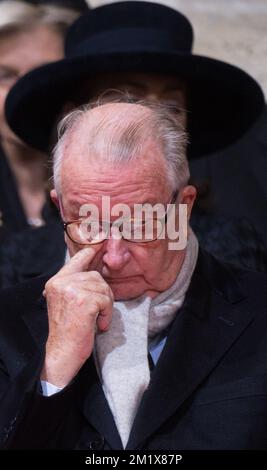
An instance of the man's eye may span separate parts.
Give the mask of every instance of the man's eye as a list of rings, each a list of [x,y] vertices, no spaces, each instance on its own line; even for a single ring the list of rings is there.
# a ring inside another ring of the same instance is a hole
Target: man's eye
[[[85,231],[85,232],[87,231],[98,230],[102,229],[102,225],[97,222],[91,222],[89,223],[85,222],[81,222],[79,226],[79,229]]]

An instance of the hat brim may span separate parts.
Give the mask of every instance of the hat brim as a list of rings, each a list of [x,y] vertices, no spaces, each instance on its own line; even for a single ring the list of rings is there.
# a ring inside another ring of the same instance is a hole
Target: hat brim
[[[189,158],[197,158],[215,152],[228,146],[240,138],[251,128],[264,109],[264,98],[261,88],[253,78],[239,68],[217,60],[197,55],[188,55],[173,53],[168,54],[158,51],[133,51],[125,53],[92,54],[59,61],[42,66],[30,72],[20,79],[12,89],[9,94],[6,101],[6,117],[11,128],[19,137],[29,145],[43,151],[49,151],[52,130],[59,115],[64,105],[87,78],[103,73],[131,73],[171,74],[183,79],[188,83],[190,98],[188,113],[188,129],[190,142],[188,152]]]

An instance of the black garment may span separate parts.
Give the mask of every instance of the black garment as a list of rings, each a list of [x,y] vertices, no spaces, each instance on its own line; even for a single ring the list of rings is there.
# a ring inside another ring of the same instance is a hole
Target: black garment
[[[12,172],[10,168],[6,157],[0,145],[0,212],[2,213],[2,217],[3,223],[6,229],[13,232],[17,232],[24,229],[28,227],[27,219],[21,202],[18,194],[15,180]]]
[[[63,226],[59,221],[40,228],[26,230],[21,233],[7,237],[0,247],[0,289],[6,288],[33,277],[41,275],[51,269],[57,271],[64,263],[66,247],[64,240]],[[216,217],[197,213],[192,216],[192,226],[203,248],[221,260],[250,270],[267,272],[267,258],[266,251],[261,238],[250,223],[246,220],[226,220],[222,217]]]
[[[267,272],[267,247],[263,238],[258,232],[250,221],[246,218],[231,218],[206,212],[201,212],[193,210],[190,223],[196,234],[201,246],[207,251],[220,260],[227,263],[233,264],[242,268],[257,271]]]
[[[60,269],[64,263],[66,252],[66,246],[64,240],[64,234],[62,222],[55,222],[36,229],[30,228],[17,234],[10,235],[5,237],[0,247],[0,289],[9,287],[25,280],[41,275],[50,270],[56,271]]]
[[[150,385],[143,397],[133,425],[127,448],[140,450],[229,449],[267,449],[267,275],[232,269],[204,253],[200,253],[195,271],[184,303],[171,327],[165,346],[151,377]],[[0,338],[0,438],[2,448],[83,449],[122,449],[122,444],[95,368],[92,357],[87,361],[71,384],[59,393],[51,397],[43,397],[40,393],[39,376],[44,356],[44,347],[48,332],[47,312],[42,290],[50,274],[27,282],[1,293]]]
[[[267,249],[267,219],[266,215],[267,199],[267,106],[264,113],[252,130],[234,145],[209,157],[190,162],[190,170],[192,179],[200,183],[209,182],[213,199],[213,212],[217,215],[230,219],[236,217],[249,219],[261,236]]]
[[[1,243],[4,241],[6,234],[6,232],[3,226],[1,226],[1,217],[0,219],[0,245],[1,247]]]
[[[29,226],[26,215],[19,196],[15,179],[2,148],[0,147],[0,212],[2,221],[6,231],[10,233],[17,233],[26,229],[30,227]],[[50,198],[48,198],[42,212],[42,216],[46,224],[47,223],[55,221],[59,219],[58,212],[50,200]]]

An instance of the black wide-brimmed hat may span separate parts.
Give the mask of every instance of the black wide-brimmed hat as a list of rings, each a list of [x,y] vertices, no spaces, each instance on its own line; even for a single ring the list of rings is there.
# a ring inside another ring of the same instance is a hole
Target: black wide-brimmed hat
[[[189,92],[188,115],[188,129],[190,141],[188,152],[189,158],[200,157],[226,147],[238,139],[254,124],[264,107],[264,98],[260,86],[248,74],[236,67],[214,59],[192,54],[193,31],[190,23],[182,14],[165,6],[148,2],[129,1],[106,5],[90,11],[79,18],[71,27],[66,39],[64,59],[38,68],[30,72],[18,81],[9,94],[6,103],[6,114],[9,125],[20,138],[30,145],[44,151],[48,150],[52,129],[63,106],[82,85],[87,78],[104,73],[142,73],[174,75],[187,81]]]

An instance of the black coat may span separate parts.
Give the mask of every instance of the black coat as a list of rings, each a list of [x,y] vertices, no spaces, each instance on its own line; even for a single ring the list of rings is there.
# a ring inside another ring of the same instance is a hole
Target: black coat
[[[164,349],[152,374],[150,384],[142,399],[127,446],[128,449],[160,450],[211,449],[267,449],[267,279],[265,275],[230,269],[208,255],[201,253],[185,301],[172,326]],[[46,305],[42,294],[43,286],[49,275],[25,283],[1,293],[0,338],[0,395],[0,438],[2,448],[87,449],[122,449],[122,444],[96,372],[92,357],[87,361],[73,382],[62,391],[51,397],[43,397],[40,393],[39,376],[43,360],[45,343],[48,332]]]
[[[266,212],[267,190],[266,180],[267,176],[267,105],[265,111],[255,126],[233,145],[209,157],[199,159],[190,161],[190,171],[192,178],[200,184],[209,181],[214,204],[213,209],[214,213],[219,216],[221,215],[229,219],[233,217],[244,218],[249,219],[262,238],[265,246],[265,250],[267,250],[267,221]]]
[[[9,234],[3,238],[3,242],[0,246],[0,290],[11,286],[29,279],[43,274],[50,270],[57,271],[64,263],[66,252],[66,246],[64,240],[64,234],[62,222],[57,221],[36,229],[30,228],[17,234]]]

